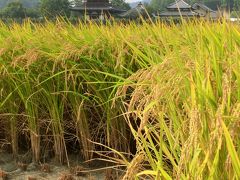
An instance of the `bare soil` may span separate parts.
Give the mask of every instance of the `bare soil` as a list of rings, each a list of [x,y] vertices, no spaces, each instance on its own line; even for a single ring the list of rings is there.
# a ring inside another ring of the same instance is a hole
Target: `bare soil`
[[[111,178],[107,177],[108,171],[103,168],[105,167],[101,167],[101,163],[97,162],[95,165],[91,165],[90,168],[85,166],[75,155],[69,158],[71,167],[59,165],[52,160],[47,163],[41,164],[27,163],[17,162],[11,154],[0,152],[0,179],[7,180],[64,180],[99,180],[116,179],[120,178]]]

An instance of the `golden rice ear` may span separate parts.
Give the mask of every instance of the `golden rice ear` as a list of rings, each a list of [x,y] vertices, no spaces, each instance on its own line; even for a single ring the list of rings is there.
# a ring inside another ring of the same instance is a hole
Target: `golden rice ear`
[[[31,156],[29,161],[23,163],[40,162],[42,154],[46,154],[45,149],[50,150],[47,159],[55,156],[57,162],[70,166],[69,153],[76,153],[85,160],[101,157],[127,173],[116,176],[125,175],[125,179],[151,177],[148,179],[220,179],[233,179],[239,176],[239,135],[240,127],[239,123],[240,75],[239,61],[240,51],[240,30],[239,25],[223,20],[216,22],[194,21],[185,21],[177,24],[172,21],[168,25],[159,21],[151,24],[147,22],[133,22],[123,25],[116,22],[110,22],[103,26],[92,22],[72,25],[58,19],[56,23],[48,21],[43,24],[35,24],[28,22],[20,25],[15,23],[5,25],[0,22],[0,145],[5,150],[13,152],[16,158],[19,153],[30,152]],[[117,179],[114,174],[110,177]]]
[[[144,154],[140,152],[141,153],[137,153],[130,163],[127,168],[127,170],[125,174],[122,179],[123,180],[131,180],[135,178],[137,174],[143,170],[143,163],[145,159],[145,158]]]
[[[25,51],[23,55],[18,56],[12,61],[12,65],[15,67],[17,65],[21,65],[26,68],[27,68],[31,65],[37,61],[41,59],[41,55],[40,54],[37,50],[38,49],[34,48],[32,49],[28,49]]]

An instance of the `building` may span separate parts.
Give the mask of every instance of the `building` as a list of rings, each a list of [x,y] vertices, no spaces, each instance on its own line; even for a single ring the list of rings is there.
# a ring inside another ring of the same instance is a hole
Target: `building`
[[[166,11],[160,13],[159,16],[162,18],[170,18],[174,19],[183,17],[184,18],[189,17],[187,18],[196,17],[198,15],[197,13],[193,11],[191,5],[190,5],[183,0],[176,0],[176,1],[170,4],[166,7]]]
[[[70,8],[71,12],[76,16],[85,16],[90,19],[104,19],[114,15],[119,14],[124,12],[126,11],[117,7],[113,7],[110,1],[108,0],[83,0],[81,4],[79,5],[74,6]]]
[[[133,19],[142,18],[140,17],[144,18],[148,18],[149,16],[146,9],[145,9],[144,5],[140,2],[136,7],[129,10],[125,12],[120,14],[119,17],[121,17],[127,19]]]
[[[206,19],[210,19],[215,20],[217,19],[221,16],[220,13],[211,9],[202,3],[194,3],[192,6],[192,10],[198,14],[198,16]]]
[[[219,13],[216,11],[214,11],[202,3],[195,3],[192,5],[190,5],[183,0],[176,0],[175,2],[170,4],[166,7],[166,11],[163,12],[159,14],[160,18],[165,19],[170,19],[191,18],[199,18],[210,19],[215,20],[221,17],[220,13]]]

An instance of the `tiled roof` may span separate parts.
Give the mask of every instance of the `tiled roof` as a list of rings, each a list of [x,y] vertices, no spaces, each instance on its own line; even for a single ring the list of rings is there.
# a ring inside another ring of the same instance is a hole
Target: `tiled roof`
[[[190,9],[191,7],[191,5],[190,5],[184,1],[182,0],[176,0],[176,1],[172,3],[167,6],[167,9]]]
[[[165,11],[159,14],[160,17],[172,17],[176,16],[174,17],[178,17],[185,16],[183,17],[187,16],[189,17],[193,16],[197,16],[198,14],[192,11]]]
[[[194,3],[192,6],[193,9],[198,9],[198,7],[199,7],[206,11],[210,12],[214,11],[205,5],[201,3]]]
[[[141,3],[139,3],[136,7],[129,10],[119,15],[122,17],[125,17],[136,18],[140,16],[147,16],[147,12],[143,4]]]

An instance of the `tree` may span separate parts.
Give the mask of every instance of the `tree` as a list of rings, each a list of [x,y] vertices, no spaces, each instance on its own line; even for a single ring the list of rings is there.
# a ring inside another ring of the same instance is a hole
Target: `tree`
[[[26,10],[26,16],[30,18],[39,18],[41,15],[41,13],[40,13],[38,8],[29,8],[27,9]]]
[[[16,2],[12,2],[7,5],[2,11],[1,16],[5,17],[6,18],[22,18],[26,17],[26,8],[23,7],[23,4],[17,1]]]
[[[41,0],[0,0],[0,8],[4,8],[5,7],[10,3],[14,2],[18,2],[22,3],[24,7],[28,8],[32,8],[37,6],[40,1]]]
[[[238,0],[234,0],[233,5],[235,11],[240,11],[240,1]]]
[[[168,4],[174,2],[174,0],[151,0],[150,5],[151,8],[155,11],[160,11],[165,9]]]
[[[154,10],[152,6],[148,3],[144,3],[144,6],[147,12],[150,16],[154,13]]]
[[[121,9],[128,10],[131,8],[130,5],[123,0],[112,0],[112,5]]]
[[[49,18],[53,18],[57,16],[67,16],[67,18],[70,14],[69,7],[70,4],[68,0],[41,0],[40,8],[41,10],[42,15]]]

